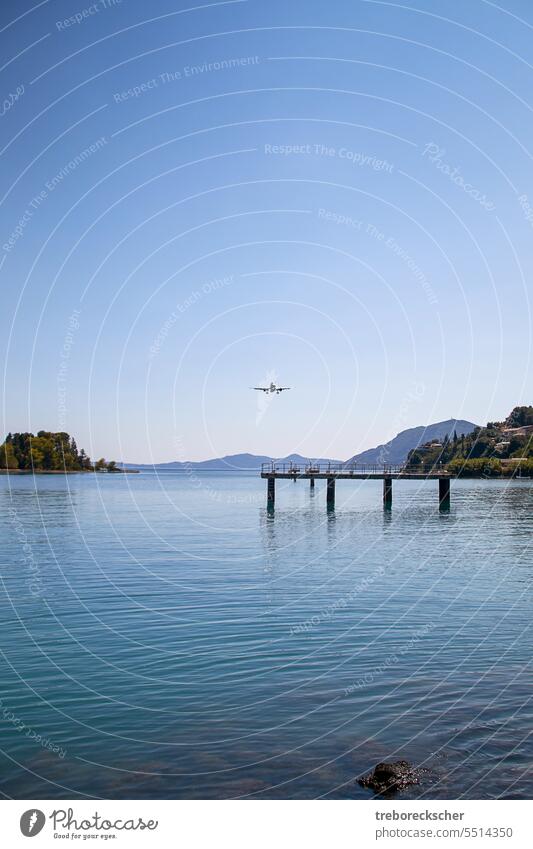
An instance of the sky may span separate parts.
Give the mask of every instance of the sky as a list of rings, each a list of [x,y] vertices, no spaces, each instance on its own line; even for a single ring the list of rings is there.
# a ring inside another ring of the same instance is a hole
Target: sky
[[[91,455],[133,462],[196,460],[240,452],[344,458],[388,440],[405,428],[456,417],[482,424],[504,418],[514,405],[532,403],[531,286],[533,259],[533,9],[527,0],[398,3],[369,0],[186,2],[124,0],[4,2],[0,10],[2,57],[0,250],[2,397],[2,426],[7,431],[65,430]],[[292,388],[272,399],[250,389],[271,380]]]

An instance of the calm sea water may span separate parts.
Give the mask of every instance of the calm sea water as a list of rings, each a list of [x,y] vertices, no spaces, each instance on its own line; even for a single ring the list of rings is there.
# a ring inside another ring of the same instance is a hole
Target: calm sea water
[[[436,482],[395,482],[393,510],[383,512],[380,482],[338,482],[336,511],[326,512],[324,482],[318,482],[313,496],[305,482],[278,484],[275,513],[265,511],[265,484],[257,475],[203,474],[193,478],[173,473],[133,475],[0,477],[0,549],[2,583],[0,601],[0,793],[17,798],[274,798],[369,798],[355,779],[382,759],[405,758],[430,770],[422,784],[403,794],[403,798],[533,798],[533,631],[532,482],[453,481],[450,512],[438,512]]]

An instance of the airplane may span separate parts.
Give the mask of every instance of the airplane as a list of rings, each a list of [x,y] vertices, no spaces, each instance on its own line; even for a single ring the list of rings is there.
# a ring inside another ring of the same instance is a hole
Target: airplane
[[[251,387],[255,390],[262,391],[266,393],[272,394],[274,393],[278,394],[282,392],[291,388],[292,387],[282,387],[278,386],[272,381],[269,386],[265,387]]]

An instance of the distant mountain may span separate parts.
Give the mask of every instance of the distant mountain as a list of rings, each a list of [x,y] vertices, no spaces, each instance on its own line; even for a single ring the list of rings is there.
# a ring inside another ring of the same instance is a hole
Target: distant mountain
[[[373,464],[386,463],[396,464],[404,462],[411,450],[431,441],[441,440],[447,435],[452,437],[455,430],[458,436],[470,434],[477,425],[467,421],[450,419],[449,420],[425,426],[413,428],[403,431],[388,443],[365,451],[349,459],[346,463],[356,462]],[[154,464],[133,464],[129,463],[119,464],[123,468],[149,469],[183,471],[191,470],[200,471],[259,471],[263,463],[270,462],[274,459],[278,462],[290,462],[303,465],[311,460],[321,463],[341,463],[341,461],[329,458],[310,458],[294,453],[282,458],[274,458],[264,455],[256,455],[248,453],[242,453],[201,461],[182,462],[178,461]]]
[[[215,458],[204,461],[179,462],[179,461],[155,464],[122,464],[123,468],[149,469],[183,471],[191,470],[200,471],[204,470],[221,471],[259,471],[263,463],[270,462],[274,459],[278,462],[301,464],[308,462],[310,458],[305,458],[298,454],[291,454],[282,458],[274,458],[264,455],[256,455],[244,453]],[[315,462],[328,463],[338,463],[342,461],[326,458],[312,458]]]
[[[451,419],[425,426],[421,426],[405,430],[399,433],[387,443],[365,451],[352,457],[347,462],[378,464],[382,463],[399,464],[405,461],[410,451],[428,442],[441,441],[447,435],[452,438],[455,430],[458,436],[470,434],[475,428],[476,424],[463,420]]]

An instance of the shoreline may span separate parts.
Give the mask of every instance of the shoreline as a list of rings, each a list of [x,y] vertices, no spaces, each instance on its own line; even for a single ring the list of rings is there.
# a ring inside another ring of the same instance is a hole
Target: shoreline
[[[108,475],[121,474],[133,474],[140,473],[138,469],[125,470],[119,469],[111,472],[106,470],[99,471],[85,470],[68,470],[16,469],[0,469],[0,474],[9,475],[68,475],[72,474],[85,475],[83,474],[97,475],[110,474]]]

